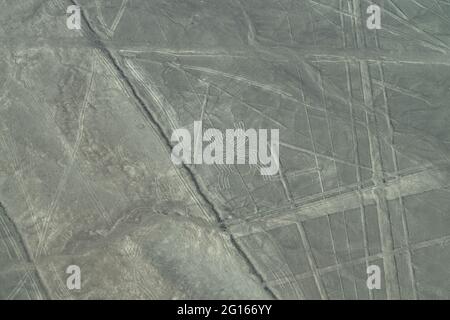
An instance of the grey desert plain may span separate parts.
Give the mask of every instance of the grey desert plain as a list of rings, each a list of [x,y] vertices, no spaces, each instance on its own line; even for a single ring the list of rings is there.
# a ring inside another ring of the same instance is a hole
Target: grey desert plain
[[[0,299],[450,299],[450,0],[109,0],[0,0]],[[192,132],[195,121],[202,121],[203,129],[279,130],[279,169],[275,175],[261,176],[259,164],[176,164],[171,161],[172,133],[179,128]],[[380,288],[369,289],[367,269],[378,265],[381,275]],[[367,10],[372,4],[380,7],[379,27],[369,28],[376,21]],[[79,7],[79,30],[71,19],[77,11],[67,11],[70,6]]]

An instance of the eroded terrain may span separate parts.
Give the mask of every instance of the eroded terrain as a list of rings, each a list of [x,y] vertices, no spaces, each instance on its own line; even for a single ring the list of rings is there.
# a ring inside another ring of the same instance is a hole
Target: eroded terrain
[[[449,0],[103,0],[2,0],[0,20],[0,299],[450,299],[450,289],[450,4]],[[171,160],[171,132],[179,127],[191,129],[195,120],[210,128],[277,128],[280,133],[280,172],[275,176],[261,176],[256,165],[174,165]],[[366,27],[366,9],[372,2],[381,6],[381,29],[371,30]],[[382,289],[368,290],[366,267],[375,264],[382,269]],[[70,290],[66,284],[68,265],[78,265],[81,270],[81,290]],[[77,4],[81,9],[81,30],[68,29],[66,7]]]

